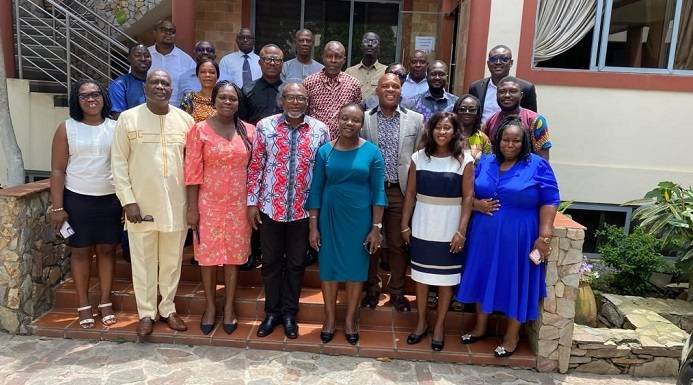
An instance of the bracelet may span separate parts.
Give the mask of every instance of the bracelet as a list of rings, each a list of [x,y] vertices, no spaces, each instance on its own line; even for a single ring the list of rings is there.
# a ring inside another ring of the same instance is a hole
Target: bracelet
[[[57,212],[64,211],[64,208],[62,207],[56,208],[52,208],[52,207],[47,210],[51,213],[55,213]]]
[[[459,230],[454,233],[459,236],[464,240],[466,240],[466,236],[464,235],[459,231]]]
[[[407,232],[411,230],[408,226],[407,228],[406,228],[402,230],[401,229],[401,233],[403,233]]]
[[[318,216],[309,216],[309,219],[318,219]]]

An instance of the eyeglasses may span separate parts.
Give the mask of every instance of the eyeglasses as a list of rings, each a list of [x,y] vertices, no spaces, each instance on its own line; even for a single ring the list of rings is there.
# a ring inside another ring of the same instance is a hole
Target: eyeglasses
[[[176,29],[174,28],[161,28],[158,30],[162,33],[169,34],[176,34]]]
[[[252,36],[242,36],[238,35],[237,38],[240,41],[253,41],[256,39]]]
[[[500,63],[505,64],[509,63],[512,58],[510,56],[504,55],[495,55],[493,56],[489,56],[488,59],[488,63],[493,64]]]
[[[307,102],[307,97],[300,95],[285,95],[281,97],[288,102],[298,102],[303,103]]]
[[[475,113],[478,111],[478,107],[471,107],[461,106],[455,111],[458,113]]]
[[[283,59],[282,58],[274,57],[261,57],[261,59],[264,63],[269,64],[279,64],[283,63]]]
[[[375,45],[379,43],[379,40],[377,39],[371,39],[365,38],[367,39],[363,39],[362,42],[364,45],[371,44],[371,45]]]
[[[215,48],[213,47],[196,47],[195,50],[196,52],[201,53],[215,53]]]
[[[98,91],[93,92],[89,93],[78,94],[78,99],[82,101],[85,101],[91,99],[97,99],[101,97],[102,97],[102,93]]]

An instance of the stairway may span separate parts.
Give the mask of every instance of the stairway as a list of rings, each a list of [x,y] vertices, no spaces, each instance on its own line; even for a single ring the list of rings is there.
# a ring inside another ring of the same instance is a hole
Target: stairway
[[[460,331],[472,329],[475,314],[468,312],[447,312],[445,348],[442,352],[431,352],[429,336],[416,345],[406,345],[407,335],[413,330],[417,319],[414,296],[408,295],[414,307],[410,313],[397,313],[387,302],[387,294],[383,294],[378,307],[374,310],[360,309],[360,341],[356,347],[346,342],[340,320],[344,318],[345,298],[343,290],[339,291],[337,308],[338,325],[334,340],[323,345],[319,337],[323,315],[323,302],[317,265],[309,266],[305,272],[298,316],[300,335],[296,340],[286,339],[280,325],[270,336],[262,338],[256,337],[256,330],[264,315],[264,294],[260,269],[240,273],[236,295],[235,308],[239,323],[238,329],[228,336],[221,327],[221,308],[224,289],[222,272],[219,268],[217,292],[218,321],[216,329],[207,337],[199,331],[200,318],[205,306],[204,294],[201,287],[199,267],[190,264],[193,248],[186,248],[184,255],[181,279],[175,301],[178,313],[185,319],[189,329],[185,332],[172,331],[165,323],[157,322],[151,335],[145,339],[149,342],[178,344],[228,346],[242,348],[280,350],[379,358],[409,359],[534,368],[537,360],[524,337],[513,356],[502,359],[495,358],[492,352],[500,341],[498,334],[505,322],[498,314],[490,316],[488,331],[496,335],[474,344],[464,345],[459,342]],[[118,257],[116,268],[112,299],[119,323],[110,327],[103,327],[97,316],[95,329],[81,329],[77,319],[76,310],[77,297],[72,279],[68,279],[57,288],[54,308],[33,323],[34,334],[49,337],[122,342],[139,340],[135,332],[138,319],[129,263]],[[95,309],[99,299],[97,278],[92,277],[90,288],[90,301]],[[414,283],[407,277],[407,293],[414,293]],[[96,275],[96,263],[92,267],[92,275]],[[436,312],[429,310],[431,322]]]

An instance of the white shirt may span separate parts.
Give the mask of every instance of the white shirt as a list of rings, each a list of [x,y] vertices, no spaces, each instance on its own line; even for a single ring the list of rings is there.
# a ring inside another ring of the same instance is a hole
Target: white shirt
[[[194,67],[189,69],[180,75],[177,87],[176,93],[179,99],[175,100],[171,98],[170,104],[175,106],[180,107],[181,102],[186,92],[193,91],[198,93],[201,89],[201,85],[196,73],[196,67]]]
[[[245,58],[243,57],[244,53],[240,51],[236,51],[224,56],[219,63],[220,73],[219,81],[223,80],[227,80],[231,81],[241,88],[243,87],[243,74],[242,76],[243,65]],[[258,80],[262,75],[259,63],[260,57],[252,51],[246,55],[248,55],[248,61],[250,65],[252,80]]]
[[[497,86],[489,79],[484,102],[484,108],[482,114],[482,123],[484,123],[493,115],[500,110],[497,100]]]
[[[69,154],[65,178],[65,187],[75,193],[93,196],[103,196],[116,193],[111,170],[111,149],[116,121],[106,118],[102,124],[93,126],[68,118],[65,123]]]
[[[168,55],[163,55],[156,50],[155,45],[153,45],[147,48],[151,54],[152,62],[149,72],[159,69],[163,69],[170,75],[172,82],[172,94],[170,100],[170,104],[178,106],[182,95],[178,94],[178,86],[179,77],[185,72],[191,68],[195,68],[197,63],[186,53],[177,47],[174,46],[173,50]]]
[[[421,81],[417,82],[415,81],[408,75],[401,89],[401,94],[402,100],[410,98],[427,91],[428,89],[428,82],[425,76]]]

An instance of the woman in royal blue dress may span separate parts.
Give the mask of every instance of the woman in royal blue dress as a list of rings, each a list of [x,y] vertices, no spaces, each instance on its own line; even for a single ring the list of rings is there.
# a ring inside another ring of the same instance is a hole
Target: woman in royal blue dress
[[[384,160],[377,146],[359,137],[359,133],[363,125],[364,113],[359,105],[352,103],[342,107],[338,114],[339,134],[338,138],[320,147],[316,155],[310,192],[306,206],[309,210],[309,241],[311,246],[318,251],[319,269],[325,306],[325,320],[320,337],[324,344],[332,340],[336,326],[336,303],[338,282],[346,282],[347,306],[344,331],[348,342],[355,346],[359,338],[356,313],[361,295],[363,282],[367,280],[370,255],[380,248],[381,239],[382,217],[386,201],[384,186]]]
[[[461,302],[476,303],[477,311],[475,327],[461,338],[463,344],[473,343],[485,337],[488,313],[496,311],[504,313],[508,320],[502,344],[493,351],[497,357],[507,357],[513,354],[519,342],[519,331],[522,323],[537,319],[540,301],[546,294],[544,273],[545,269],[544,263],[551,250],[549,246],[553,232],[553,222],[559,202],[559,191],[553,171],[547,161],[532,153],[532,148],[529,136],[521,121],[513,117],[503,122],[496,134],[494,154],[483,156],[475,168],[475,198],[481,200],[493,198],[498,201],[497,211],[487,213],[473,212],[467,243],[467,258],[457,298]],[[529,254],[536,249],[540,257],[536,263],[531,260]]]

